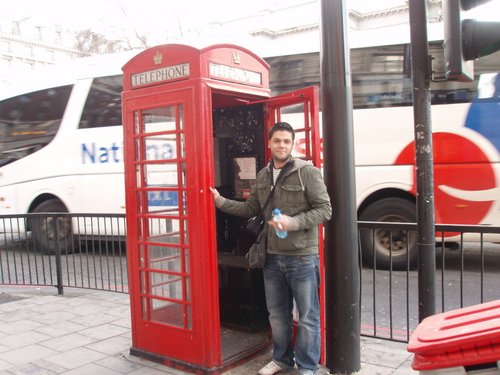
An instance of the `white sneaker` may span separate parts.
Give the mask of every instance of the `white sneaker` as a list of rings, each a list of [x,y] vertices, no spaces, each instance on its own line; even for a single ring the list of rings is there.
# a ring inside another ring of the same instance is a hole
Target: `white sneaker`
[[[299,375],[316,375],[316,371],[315,371],[308,369],[299,369]]]
[[[294,369],[294,367],[287,365],[283,363],[272,360],[266,365],[260,369],[258,373],[261,375],[273,375],[282,372],[286,372],[290,371]]]

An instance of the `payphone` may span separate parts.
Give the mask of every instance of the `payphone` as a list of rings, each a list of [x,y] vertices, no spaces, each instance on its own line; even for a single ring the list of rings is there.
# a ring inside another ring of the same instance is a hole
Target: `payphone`
[[[254,186],[257,171],[262,168],[270,157],[267,146],[267,132],[276,121],[288,121],[295,127],[297,147],[293,155],[320,163],[318,123],[318,89],[313,87],[271,98],[268,85],[269,67],[261,58],[239,46],[224,44],[198,49],[186,45],[172,44],[149,48],[135,56],[123,67],[124,77],[122,99],[123,105],[125,177],[127,213],[127,245],[132,328],[132,342],[131,353],[197,373],[220,373],[267,346],[270,338],[263,286],[262,271],[248,269],[244,256],[249,244],[242,243],[240,233],[245,220],[216,211],[209,187],[215,185],[225,197],[245,200]]]

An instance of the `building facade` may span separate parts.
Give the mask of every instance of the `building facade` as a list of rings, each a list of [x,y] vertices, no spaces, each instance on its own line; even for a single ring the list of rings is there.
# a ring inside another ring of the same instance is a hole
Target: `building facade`
[[[81,55],[78,51],[72,48],[74,42],[72,33],[56,25],[41,25],[29,19],[24,19],[18,20],[1,16],[0,21],[0,84],[4,83],[12,76],[21,75],[32,71],[41,67],[80,57]]]

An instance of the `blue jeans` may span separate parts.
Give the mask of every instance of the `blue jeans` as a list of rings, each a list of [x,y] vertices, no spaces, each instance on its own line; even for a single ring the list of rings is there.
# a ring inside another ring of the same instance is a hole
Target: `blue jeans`
[[[264,280],[267,306],[273,338],[273,360],[293,366],[296,361],[299,368],[316,370],[320,356],[320,325],[318,289],[319,285],[319,255],[293,256],[284,256],[267,254],[264,271]],[[298,328],[294,350],[292,343],[293,325],[292,309],[294,299],[299,313]]]

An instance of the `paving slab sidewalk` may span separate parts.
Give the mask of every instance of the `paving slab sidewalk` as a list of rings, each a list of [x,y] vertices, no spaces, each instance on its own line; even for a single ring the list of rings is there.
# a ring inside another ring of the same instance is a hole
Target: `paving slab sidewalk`
[[[59,374],[82,375],[114,375],[119,374],[144,375],[188,374],[129,354],[131,341],[129,295],[121,293],[65,288],[64,295],[57,295],[57,289],[49,287],[22,287],[0,286],[0,374],[31,374],[42,375]],[[419,373],[411,369],[412,355],[406,351],[406,344],[377,339],[361,337],[361,369],[357,374],[366,375],[414,375]],[[270,351],[265,351],[244,364],[225,373],[229,375],[241,375],[256,374],[258,370],[270,360]]]

